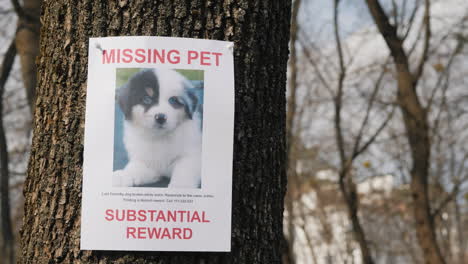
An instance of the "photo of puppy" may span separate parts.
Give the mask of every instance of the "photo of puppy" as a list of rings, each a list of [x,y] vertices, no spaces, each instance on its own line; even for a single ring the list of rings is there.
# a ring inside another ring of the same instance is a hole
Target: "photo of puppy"
[[[114,187],[157,187],[180,188],[201,188],[201,160],[203,92],[203,79],[197,78],[189,80],[186,76],[203,75],[203,71],[195,70],[139,69],[117,69],[117,78],[126,79],[125,74],[129,75],[125,83],[119,87],[116,93],[116,113],[114,147],[114,169],[112,182]]]

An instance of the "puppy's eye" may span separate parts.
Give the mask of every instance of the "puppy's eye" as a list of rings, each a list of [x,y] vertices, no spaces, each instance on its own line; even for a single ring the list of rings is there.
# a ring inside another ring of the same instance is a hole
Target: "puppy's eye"
[[[152,104],[153,101],[151,97],[149,96],[144,96],[142,100],[142,102],[144,105],[148,105]]]
[[[180,98],[179,98],[175,96],[169,98],[169,102],[173,107],[177,109],[178,108],[180,108],[184,106],[184,105]]]

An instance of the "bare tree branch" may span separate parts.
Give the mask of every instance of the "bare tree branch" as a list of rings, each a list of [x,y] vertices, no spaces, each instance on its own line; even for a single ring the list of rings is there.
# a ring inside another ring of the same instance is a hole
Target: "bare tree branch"
[[[413,9],[409,19],[407,29],[405,33],[402,38],[403,41],[406,40],[406,39],[410,33],[412,28],[413,27],[416,15],[419,8],[420,2],[420,0],[416,0],[415,6],[414,9]],[[407,53],[410,54],[411,54],[411,52]]]
[[[15,40],[13,40],[10,45],[5,55],[2,64],[0,75],[0,167],[1,165],[0,171],[1,175],[0,182],[0,215],[2,238],[2,256],[6,256],[5,259],[7,259],[9,263],[14,264],[14,239],[11,220],[10,211],[9,177],[9,171],[8,166],[9,162],[7,145],[3,121],[3,95],[5,90],[5,86],[12,68],[16,54],[16,49]]]
[[[398,30],[399,24],[399,18],[398,20],[399,16],[398,5],[397,6],[396,0],[393,0],[391,1],[392,5],[392,10],[394,22],[395,29],[396,27]]]
[[[430,111],[436,94],[439,89],[440,89],[443,79],[448,73],[453,63],[456,56],[462,51],[464,44],[464,42],[460,40],[457,40],[457,44],[455,48],[451,54],[446,66],[444,68],[441,74],[440,74],[435,86],[432,91],[427,104],[426,107],[426,111]]]
[[[338,10],[339,0],[334,0],[334,32],[335,36],[336,48],[338,53],[339,67],[339,71],[337,89],[337,93],[335,96],[335,130],[340,158],[343,167],[346,161],[346,157],[344,145],[344,140],[342,132],[341,123],[341,114],[343,91],[344,85],[344,81],[346,77],[346,68],[344,64],[344,56],[339,31],[338,14]]]
[[[341,162],[341,166],[339,174],[339,186],[347,207],[350,220],[351,220],[353,233],[359,245],[361,251],[363,264],[373,264],[374,262],[366,236],[358,215],[359,201],[356,185],[354,183],[349,169],[352,163],[352,159],[346,159],[345,144],[342,127],[341,113],[343,104],[342,103],[344,86],[344,82],[347,73],[347,69],[344,63],[344,55],[341,41],[339,24],[338,20],[339,10],[339,4],[340,0],[334,0],[334,14],[333,18],[334,24],[334,31],[337,53],[338,51],[339,70],[337,88],[337,93],[334,99],[334,105],[335,109],[334,122],[336,140]]]
[[[375,133],[371,136],[369,140],[364,143],[362,147],[361,147],[354,153],[353,158],[357,157],[360,154],[366,150],[375,140],[380,134],[387,125],[392,118],[395,110],[395,107],[393,107],[391,111],[387,116],[387,117],[383,123],[379,126]]]
[[[322,73],[317,63],[312,56],[310,50],[304,40],[300,36],[299,41],[300,42],[302,49],[303,47],[303,52],[308,62],[312,65],[314,69],[316,74],[320,81],[331,95],[334,96],[334,93],[330,85],[325,78]]]
[[[434,209],[432,215],[434,216],[432,217],[437,217],[444,209],[448,204],[456,198],[460,191],[461,186],[468,180],[468,173],[464,178],[455,183],[455,185],[450,192],[445,198],[445,199],[441,201],[437,207],[437,208]]]
[[[421,77],[423,73],[429,54],[429,50],[431,37],[432,33],[431,32],[430,11],[430,0],[425,0],[425,12],[423,20],[424,27],[425,29],[425,36],[424,40],[423,53],[419,62],[416,73],[414,75],[414,81],[417,83]]]
[[[14,9],[18,16],[19,17],[31,23],[39,23],[39,19],[35,16],[28,13],[21,5],[18,0],[11,0],[12,6],[13,4]]]
[[[365,116],[358,133],[353,149],[353,153],[357,153],[359,148],[364,131],[365,127],[367,127],[368,122],[370,115],[371,110],[375,101],[375,99],[381,86],[381,84],[386,72],[386,67],[388,63],[389,59],[388,57],[382,67],[382,70],[374,86],[374,88],[368,103]]]

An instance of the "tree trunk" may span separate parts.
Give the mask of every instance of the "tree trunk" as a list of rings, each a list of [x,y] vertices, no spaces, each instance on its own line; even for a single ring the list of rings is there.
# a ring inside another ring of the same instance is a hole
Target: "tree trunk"
[[[40,24],[39,19],[42,0],[24,0],[21,8],[25,15],[22,15],[20,11],[19,16],[17,29],[15,38],[17,51],[20,58],[22,78],[26,91],[27,99],[32,114],[34,107],[34,100],[36,84],[37,84],[36,59],[39,54],[39,38]]]
[[[403,46],[403,41],[397,34],[396,28],[390,23],[388,18],[378,0],[366,0],[370,12],[381,34],[386,42],[394,61],[397,75],[398,96],[397,97],[398,104],[402,112],[403,120],[405,126],[407,139],[411,149],[412,165],[411,172],[411,184],[410,184],[416,228],[416,233],[419,244],[424,255],[425,264],[446,264],[437,241],[433,216],[431,212],[429,195],[428,191],[429,183],[430,155],[431,150],[430,133],[430,127],[427,118],[427,109],[423,107],[417,93],[417,85],[422,73],[427,58],[423,57],[416,73],[411,73],[409,60]],[[426,41],[425,46],[429,46],[430,28],[427,29],[426,36]],[[429,6],[426,7],[426,12],[429,13]],[[426,6],[430,2],[426,1]],[[427,15],[426,19],[430,19]]]
[[[362,263],[367,264],[375,264],[371,251],[370,244],[366,238],[365,232],[358,215],[359,209],[359,199],[356,186],[352,179],[351,173],[347,168],[346,170],[347,165],[343,165],[344,170],[340,171],[339,176],[339,186],[341,193],[343,196],[343,200],[346,205],[348,216],[351,223],[352,230],[354,237],[360,248],[361,254]]]
[[[58,0],[44,2],[43,7],[37,95],[34,119],[34,134],[27,179],[25,185],[25,213],[21,236],[22,263],[246,263],[281,263],[281,256],[283,200],[286,182],[285,171],[285,89],[290,17],[290,1],[239,0],[225,1],[200,1],[170,0],[150,1]],[[232,253],[194,253],[79,251],[84,116],[86,92],[88,37],[113,36],[118,35],[150,35],[191,37],[235,41],[235,54],[236,114],[233,180]]]
[[[431,146],[429,138],[429,127],[426,115],[426,111],[423,109],[415,92],[416,88],[408,68],[397,65],[398,91],[398,102],[402,110],[408,141],[410,146],[413,163],[411,171],[411,184],[410,184],[416,227],[416,232],[419,244],[424,254],[425,263],[430,264],[444,264],[445,261],[438,245],[435,230],[434,219],[431,213],[428,189],[428,183],[430,163],[430,154]]]

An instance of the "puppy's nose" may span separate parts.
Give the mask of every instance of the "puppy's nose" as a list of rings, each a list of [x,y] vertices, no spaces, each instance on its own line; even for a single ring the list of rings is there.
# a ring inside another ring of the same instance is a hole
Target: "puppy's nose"
[[[159,113],[161,114],[156,114],[155,117],[155,122],[161,125],[165,123],[167,120],[167,118],[165,114]]]

